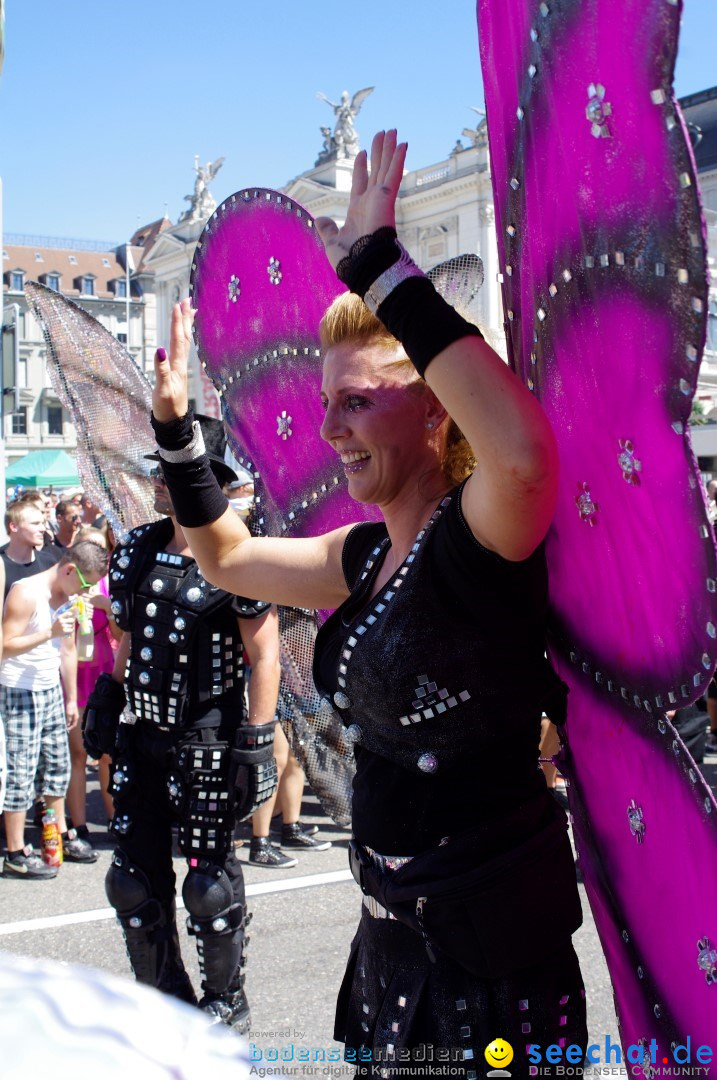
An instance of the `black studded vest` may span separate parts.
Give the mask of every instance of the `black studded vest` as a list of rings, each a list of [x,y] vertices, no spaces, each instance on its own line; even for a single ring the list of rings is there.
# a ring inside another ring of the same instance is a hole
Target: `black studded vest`
[[[174,532],[171,518],[133,530],[125,544],[118,545],[111,559],[109,577],[112,612],[119,627],[133,636],[125,678],[129,709],[140,720],[171,730],[189,727],[214,704],[235,710],[237,725],[244,716],[243,648],[237,617],[259,617],[270,605],[234,596],[207,583],[192,558],[164,551]]]

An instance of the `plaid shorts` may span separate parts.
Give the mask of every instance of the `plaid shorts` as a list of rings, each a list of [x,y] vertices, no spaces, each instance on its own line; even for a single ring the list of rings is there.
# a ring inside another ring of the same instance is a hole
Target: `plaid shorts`
[[[46,690],[34,691],[0,685],[0,714],[6,738],[7,771],[4,810],[9,811],[28,811],[34,804],[36,774],[38,779],[37,788],[39,794],[54,797],[65,796],[69,784],[71,763],[63,695],[59,685]]]
[[[0,721],[0,813],[4,808],[4,803],[6,784],[6,777],[7,773],[6,762],[5,737],[4,728]]]

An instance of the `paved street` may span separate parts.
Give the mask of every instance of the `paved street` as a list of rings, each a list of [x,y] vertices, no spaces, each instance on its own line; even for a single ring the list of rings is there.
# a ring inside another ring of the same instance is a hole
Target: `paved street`
[[[347,833],[325,818],[314,798],[308,795],[304,808],[304,820],[316,822],[334,846],[325,853],[298,853],[299,864],[295,869],[277,873],[246,865],[246,877],[254,918],[252,923],[248,986],[253,1018],[253,1041],[260,1049],[290,1043],[310,1047],[332,1047],[333,1006],[359,909],[357,889],[346,868]],[[120,976],[130,972],[119,929],[105,898],[103,881],[113,847],[101,829],[99,793],[94,778],[90,784],[90,824],[101,859],[92,866],[65,864],[56,880],[31,884],[0,879],[0,948],[14,953],[97,966]],[[585,921],[576,938],[587,988],[591,1037],[617,1036],[610,981],[582,886]],[[187,964],[197,986],[198,972],[194,947],[181,929]],[[178,878],[184,876],[183,860],[175,859]],[[31,837],[38,844],[38,831],[32,830]],[[245,859],[247,847],[239,850],[239,857]]]

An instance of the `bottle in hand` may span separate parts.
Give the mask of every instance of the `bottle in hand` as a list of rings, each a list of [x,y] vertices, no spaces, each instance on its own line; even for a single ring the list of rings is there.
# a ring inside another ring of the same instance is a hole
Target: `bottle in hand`
[[[75,613],[78,625],[77,646],[78,662],[88,662],[92,660],[94,648],[94,631],[92,619],[92,605],[82,596],[78,596],[73,603]]]

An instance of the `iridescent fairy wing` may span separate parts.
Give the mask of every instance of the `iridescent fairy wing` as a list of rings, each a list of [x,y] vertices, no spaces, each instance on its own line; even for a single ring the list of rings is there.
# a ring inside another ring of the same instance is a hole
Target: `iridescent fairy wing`
[[[476,301],[484,281],[484,268],[482,260],[477,254],[470,253],[457,256],[443,262],[429,270],[427,275],[432,281],[437,291],[458,311],[466,318],[477,323],[479,315]]]
[[[658,1033],[661,1054],[690,1031],[695,1044],[713,1038],[717,1011],[717,946],[716,803],[664,713],[704,692],[717,658],[715,551],[687,426],[704,339],[707,293],[704,232],[698,205],[694,164],[672,87],[680,11],[678,0],[513,0],[479,0],[478,13],[509,355],[516,371],[541,401],[554,426],[561,454],[561,487],[556,518],[547,545],[551,576],[552,656],[571,690],[567,728],[573,807],[588,889],[616,987],[624,1044]]]
[[[128,530],[144,522],[156,520],[152,488],[144,455],[154,447],[155,442],[149,419],[151,408],[151,389],[148,382],[124,347],[94,318],[67,298],[39,283],[30,281],[24,286],[28,302],[42,329],[47,346],[47,367],[54,390],[68,413],[77,433],[77,465],[83,488],[107,517],[116,536],[123,537]]]
[[[280,536],[312,536],[378,513],[351,500],[337,454],[318,436],[323,417],[320,400],[321,360],[318,326],[325,309],[342,290],[325,256],[310,213],[281,193],[257,188],[242,191],[225,200],[210,218],[198,242],[192,269],[190,289],[197,314],[193,328],[201,364],[220,395],[227,434],[235,456],[255,477],[254,525],[261,534]],[[282,681],[280,711],[287,734],[311,784],[330,814],[338,821],[348,820],[353,763],[339,716],[317,695],[310,673],[316,623],[314,614],[295,615],[282,614]]]

